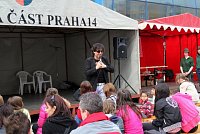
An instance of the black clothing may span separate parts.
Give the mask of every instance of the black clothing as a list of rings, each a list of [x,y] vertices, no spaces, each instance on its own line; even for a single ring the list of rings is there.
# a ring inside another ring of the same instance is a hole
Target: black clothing
[[[77,125],[75,121],[64,115],[61,115],[60,113],[60,115],[47,118],[47,119],[42,128],[42,134],[64,134],[65,130],[70,127],[70,131],[78,127],[77,126]]]
[[[151,123],[143,123],[143,129],[145,134],[153,134],[160,133],[162,131],[166,132],[166,133],[171,131],[177,128],[181,128],[181,123],[182,119],[181,115],[177,102],[170,97],[166,97],[168,98],[162,98],[158,100],[157,101],[155,104],[155,109],[154,113],[156,117],[156,119]],[[176,133],[180,133],[180,130],[179,132]]]
[[[157,127],[160,127],[164,129],[170,126],[173,126],[174,124],[181,123],[182,119],[181,115],[177,102],[172,99],[171,97],[166,97],[168,98],[163,98],[157,101],[155,105],[155,113],[154,111],[156,118],[157,119],[153,120],[152,124]]]
[[[86,59],[85,66],[85,70],[86,78],[91,84],[94,90],[96,90],[97,84],[98,83],[108,83],[109,81],[108,72],[114,73],[112,72],[114,72],[114,68],[109,64],[111,63],[109,63],[107,58],[103,56],[101,59],[103,63],[108,67],[105,68],[96,70],[96,62],[94,58],[95,57],[90,57]],[[99,80],[98,82],[98,78],[100,78]],[[106,82],[103,82],[104,80]],[[103,81],[101,81],[102,79]]]

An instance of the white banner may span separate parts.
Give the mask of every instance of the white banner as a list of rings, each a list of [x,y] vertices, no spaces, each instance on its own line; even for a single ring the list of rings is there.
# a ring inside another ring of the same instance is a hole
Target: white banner
[[[8,25],[31,26],[54,27],[82,28],[88,28],[109,29],[138,29],[138,25],[137,21],[122,15],[104,7],[93,2],[89,0],[0,0],[0,25]]]

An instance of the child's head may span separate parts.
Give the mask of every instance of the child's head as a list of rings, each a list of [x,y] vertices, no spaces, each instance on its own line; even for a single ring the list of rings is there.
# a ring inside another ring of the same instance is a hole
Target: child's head
[[[155,87],[156,86],[152,87],[151,92],[152,95],[155,96]]]
[[[140,98],[143,102],[147,100],[148,98],[148,94],[145,92],[141,92],[140,97]]]
[[[58,94],[58,90],[55,88],[48,88],[48,90],[46,92],[46,97],[51,96],[57,94]]]
[[[126,112],[122,115],[125,116],[129,115],[128,114],[126,109],[128,108],[126,106],[128,105],[139,117],[141,114],[138,108],[134,103],[132,100],[131,94],[129,90],[127,89],[119,89],[117,93],[117,109],[122,109]]]
[[[127,103],[132,101],[131,94],[129,91],[130,90],[124,89],[119,89],[117,93],[117,105],[120,106],[128,104]]]
[[[103,112],[106,114],[115,114],[115,105],[113,101],[111,100],[105,100],[103,103]]]
[[[5,122],[5,124],[6,134],[30,134],[31,132],[30,133],[31,128],[31,124],[27,116],[28,115],[26,115],[23,113],[19,111],[17,112],[15,112],[10,115]]]
[[[80,93],[81,95],[85,93],[93,91],[92,90],[92,86],[90,82],[88,81],[82,81],[80,85]]]
[[[169,97],[170,93],[169,86],[165,83],[158,83],[155,87],[156,91],[155,89],[155,101],[158,101],[160,99]]]
[[[1,107],[4,103],[4,100],[2,96],[0,94],[0,105]]]
[[[19,96],[12,96],[14,97],[10,97],[7,102],[9,103],[7,104],[11,104],[9,105],[13,106],[14,110],[18,110],[24,107],[23,101],[21,97]]]
[[[113,95],[111,94],[116,93],[116,88],[115,87],[112,83],[108,83],[104,85],[103,90],[106,96],[106,97],[110,97],[110,95]]]
[[[181,74],[177,74],[176,79],[175,78],[176,83],[180,84],[184,81],[188,81],[188,79],[185,75],[180,73]]]

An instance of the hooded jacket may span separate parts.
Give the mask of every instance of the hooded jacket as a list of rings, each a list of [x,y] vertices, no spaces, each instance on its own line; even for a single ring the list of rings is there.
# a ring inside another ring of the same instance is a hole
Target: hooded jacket
[[[182,117],[182,123],[181,121],[182,126],[182,130],[187,133],[188,132],[196,126],[200,120],[199,112],[196,107],[194,103],[193,101],[192,103],[192,97],[190,95],[179,93],[177,93],[173,95],[172,98],[177,101],[177,102],[179,106]]]
[[[165,132],[169,132],[177,128],[180,128],[181,126],[181,122],[182,118],[181,115],[177,102],[170,97],[166,97],[168,98],[162,98],[157,101],[155,105],[155,111],[154,111],[156,118],[157,119],[153,120],[152,124],[163,129]]]
[[[70,127],[70,130],[72,130],[76,128],[77,126],[76,122],[68,117],[60,114],[56,115],[58,116],[55,116],[47,118],[47,119],[42,128],[42,134],[64,134],[65,130]]]

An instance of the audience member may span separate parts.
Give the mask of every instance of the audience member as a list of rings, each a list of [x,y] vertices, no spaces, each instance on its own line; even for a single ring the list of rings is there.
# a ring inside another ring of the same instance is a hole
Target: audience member
[[[143,128],[146,134],[147,133],[179,133],[181,129],[181,115],[177,102],[170,97],[169,98],[170,93],[168,85],[165,83],[157,83],[159,84],[155,86],[156,91],[155,92],[156,97],[155,98],[155,104],[154,113],[156,117],[157,118],[153,120],[152,123],[143,123]]]
[[[154,107],[152,103],[148,100],[148,94],[145,92],[141,92],[139,102],[140,105],[139,108],[143,118],[148,118],[152,116],[153,115]]]
[[[103,103],[103,111],[110,120],[111,121],[114,123],[120,128],[122,134],[123,132],[124,134],[124,126],[123,121],[121,117],[116,115],[116,108],[114,102],[111,100],[105,100]]]
[[[199,111],[198,110],[195,105],[192,101],[192,100],[191,96],[187,94],[183,94],[179,92],[172,95],[172,98],[178,103],[180,110],[182,118],[181,127],[182,125],[182,131],[185,133],[194,133],[198,128],[198,124],[200,121]]]
[[[6,103],[4,104],[0,107],[0,134],[5,134],[6,133],[4,123],[5,125],[5,121],[14,111],[14,110],[12,106]]]
[[[153,86],[150,92],[150,93],[152,96],[153,97],[148,100],[153,104],[155,103],[155,85],[154,88]]]
[[[23,97],[17,96],[12,96],[14,97],[9,97],[8,102],[7,100],[8,104],[12,105],[10,106],[13,106],[14,110],[14,112],[16,112],[20,111],[24,113],[28,118],[30,121],[31,122],[30,114],[28,110],[25,108],[24,109],[24,104],[22,98]]]
[[[199,98],[199,95],[195,86],[192,82],[188,81],[188,78],[183,74],[178,74],[176,77],[176,81],[179,85],[180,94],[181,93],[182,93],[190,95],[192,97],[192,101],[194,102],[198,102]]]
[[[0,95],[0,108],[4,103],[4,101],[3,96]]]
[[[22,112],[20,111],[16,111],[18,112],[15,112],[9,116],[5,123],[6,133],[7,134],[31,134],[31,128],[30,130],[31,125],[30,121],[27,116],[28,115],[26,115]]]
[[[45,122],[47,118],[46,106],[44,102],[43,103],[40,108],[39,116],[37,124],[33,124],[32,128],[34,133],[38,132],[36,133],[38,134],[42,134],[42,127]],[[46,92],[45,98],[46,97],[51,96],[57,94],[58,94],[58,90],[55,88],[49,88]]]
[[[92,92],[93,91],[91,83],[88,81],[82,81],[80,85],[80,95],[82,95],[88,92]],[[76,112],[77,114],[75,117],[75,121],[76,121],[78,125],[82,122],[82,119],[80,109],[78,108]]]
[[[56,94],[51,96],[46,97],[44,102],[46,106],[47,117],[48,117],[45,122],[42,128],[42,134],[63,134],[64,132],[68,133],[72,130],[76,128],[77,126],[76,122],[72,119],[72,116],[68,107],[62,97]]]
[[[117,95],[115,86],[111,83],[108,83],[104,85],[103,89],[105,96],[106,94],[106,99],[111,100],[114,102],[116,108],[116,103]]]
[[[108,133],[106,134],[112,133],[119,134],[121,133],[119,127],[109,120],[107,116],[103,113],[103,102],[101,98],[98,94],[93,92],[89,92],[82,95],[80,99],[80,109],[83,121],[81,123],[79,127],[71,132],[71,134],[87,134],[91,133],[94,134],[101,133],[103,134]]]
[[[138,107],[136,106],[132,100],[131,95],[131,93],[126,89],[121,89],[123,90],[118,90],[117,97],[117,115],[121,117],[123,119],[124,125],[124,130],[125,134],[143,134],[142,123],[141,118],[141,114]]]

